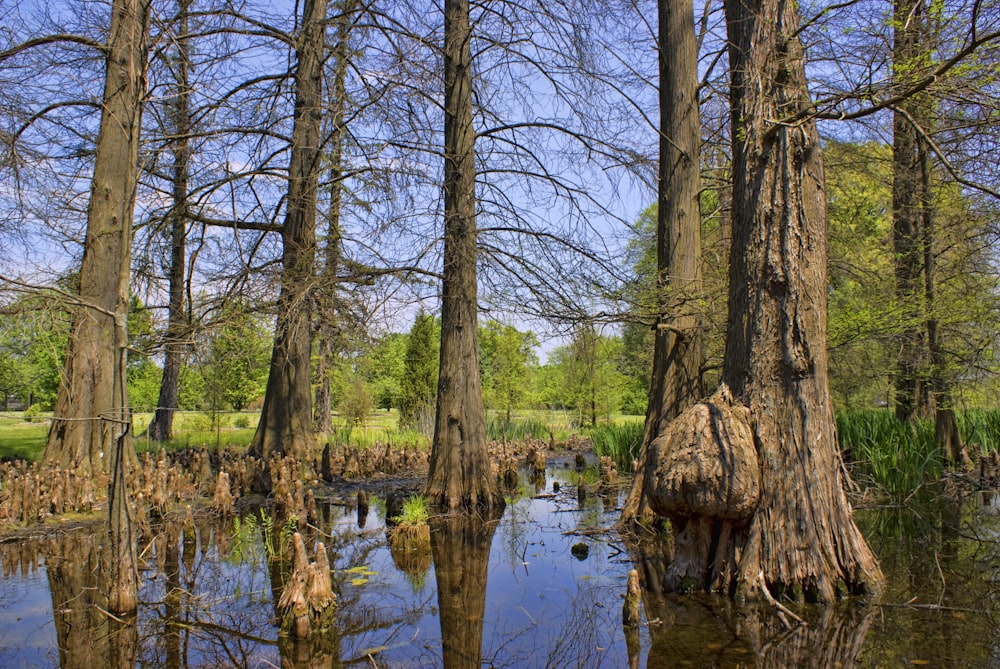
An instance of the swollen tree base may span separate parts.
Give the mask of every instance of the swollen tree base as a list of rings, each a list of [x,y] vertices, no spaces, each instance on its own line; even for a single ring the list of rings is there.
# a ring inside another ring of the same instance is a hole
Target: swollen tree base
[[[757,415],[734,398],[725,384],[711,398],[686,409],[651,446],[643,483],[651,511],[670,520],[675,551],[664,578],[664,589],[675,591],[700,590],[742,599],[784,595],[796,600],[827,602],[842,596],[877,592],[882,578],[879,566],[853,521],[850,506],[841,487],[838,463],[786,434],[778,438],[784,442],[761,449],[762,438],[773,438],[774,415]],[[766,583],[768,593],[760,592]]]

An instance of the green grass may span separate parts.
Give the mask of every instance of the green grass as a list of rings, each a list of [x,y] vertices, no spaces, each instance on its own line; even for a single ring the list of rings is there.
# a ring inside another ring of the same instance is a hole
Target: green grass
[[[942,461],[934,443],[934,422],[927,420],[917,420],[910,423],[900,423],[890,410],[848,412],[837,416],[838,440],[841,448],[855,463],[855,470],[862,474],[860,483],[876,488],[891,498],[899,500],[909,498],[923,483],[939,478],[942,471]]]
[[[595,453],[600,456],[608,456],[613,459],[619,471],[624,472],[631,472],[633,468],[633,460],[638,459],[644,432],[644,422],[634,420],[626,422],[601,424],[590,429],[590,436],[594,444]]]
[[[550,435],[549,426],[538,418],[533,417],[523,418],[512,418],[508,421],[505,417],[493,416],[487,420],[487,439],[495,441],[521,441],[529,438],[536,439],[548,440]]]
[[[419,495],[415,495],[408,498],[402,505],[402,511],[400,515],[393,518],[391,520],[401,526],[414,526],[426,524],[429,518],[429,513],[425,497]]]
[[[0,457],[14,458],[35,461],[40,456],[45,444],[49,423],[46,415],[36,416],[31,423],[25,421],[21,412],[2,412],[0,416]]]
[[[976,409],[958,413],[957,418],[963,439],[973,457],[977,451],[1000,451],[1000,410]]]

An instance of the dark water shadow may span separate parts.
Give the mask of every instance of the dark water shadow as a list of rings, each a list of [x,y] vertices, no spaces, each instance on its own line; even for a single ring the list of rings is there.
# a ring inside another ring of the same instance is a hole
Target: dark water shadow
[[[478,669],[482,664],[483,634],[490,553],[494,534],[503,512],[499,510],[488,516],[465,513],[454,513],[432,517],[430,521],[431,531],[431,544],[437,588],[442,647],[443,666],[447,669]]]

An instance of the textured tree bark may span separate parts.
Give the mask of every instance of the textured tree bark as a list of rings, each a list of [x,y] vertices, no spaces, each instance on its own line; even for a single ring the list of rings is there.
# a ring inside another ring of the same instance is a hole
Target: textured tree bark
[[[178,406],[178,390],[181,364],[186,346],[185,340],[190,330],[184,307],[187,226],[188,220],[188,195],[191,121],[190,98],[192,90],[189,79],[191,65],[188,35],[188,13],[191,0],[179,0],[176,24],[177,46],[174,64],[176,90],[171,107],[171,117],[175,139],[172,143],[173,164],[172,207],[169,216],[171,235],[171,254],[169,276],[168,322],[164,355],[164,365],[158,401],[154,416],[148,427],[148,435],[151,440],[159,442],[171,439],[174,413]]]
[[[149,12],[150,0],[116,0],[112,5],[111,27],[107,49],[105,88],[90,197],[77,303],[73,307],[72,320],[64,372],[61,377],[53,417],[42,458],[85,475],[109,471],[113,442],[104,422],[127,420],[127,407],[115,391],[115,379],[122,376],[120,346],[126,345],[117,329],[127,320],[134,210],[138,165],[138,147],[142,101],[146,88]]]
[[[921,382],[924,369],[924,346],[921,315],[922,299],[920,282],[923,269],[921,247],[921,174],[919,140],[911,112],[915,103],[911,100],[903,103],[904,109],[895,110],[893,118],[893,219],[892,238],[894,257],[895,293],[902,320],[898,341],[897,363],[894,381],[894,403],[897,420],[910,421],[924,403],[924,388]],[[918,64],[922,0],[894,0],[893,74],[899,85],[904,86],[911,77],[913,70]]]
[[[440,367],[435,427],[426,493],[432,505],[452,510],[462,507],[502,507],[504,503],[497,481],[491,470],[487,452],[485,413],[481,389],[478,338],[477,234],[475,216],[475,135],[472,122],[471,31],[468,0],[445,0],[444,59],[445,120],[444,137],[445,166],[444,177],[444,264],[443,268]]]
[[[327,0],[304,0],[302,24],[296,51],[297,65],[295,79],[296,97],[289,174],[289,188],[283,232],[282,276],[275,336],[269,375],[260,421],[248,450],[250,454],[267,460],[275,453],[303,458],[313,446],[311,370],[311,295],[315,279],[316,233],[316,210],[318,179],[321,164],[320,135],[322,115],[322,78]]]
[[[790,125],[775,122],[809,105],[796,5],[775,0],[727,0],[725,5],[729,42],[734,176],[733,233],[730,262],[729,324],[722,386],[711,399],[685,410],[655,443],[658,468],[647,467],[647,492],[652,510],[671,519],[676,551],[666,576],[666,587],[704,589],[742,598],[759,596],[762,587],[775,594],[826,602],[839,595],[879,589],[882,578],[877,561],[855,525],[843,489],[827,375],[826,330],[827,259],[824,178],[818,135],[813,121]]]
[[[883,578],[878,563],[855,524],[843,488],[828,381],[826,344],[827,290],[826,201],[821,149],[814,122],[788,126],[773,123],[809,104],[796,4],[771,0],[753,2],[727,1],[725,6],[730,45],[731,99],[734,146],[734,210],[728,335],[723,380],[748,410],[760,467],[760,500],[744,537],[731,545],[725,578],[711,580],[752,592],[758,588],[761,573],[770,590],[827,602],[840,592],[855,593],[878,588]]]
[[[648,464],[648,447],[683,410],[699,399],[703,392],[700,374],[704,358],[697,296],[701,287],[701,222],[699,202],[700,176],[700,132],[697,90],[697,47],[694,30],[692,1],[658,0],[660,130],[657,229],[657,286],[661,295],[661,322],[668,327],[657,328],[654,346],[654,365],[642,448],[637,472],[644,471]],[[622,514],[623,521],[637,520],[648,515],[642,476],[636,476]]]
[[[337,354],[338,274],[341,258],[341,232],[340,223],[342,202],[343,158],[345,113],[347,102],[345,87],[346,74],[350,59],[349,42],[356,1],[346,0],[340,5],[340,15],[337,20],[337,37],[334,53],[335,65],[329,93],[331,130],[328,140],[330,199],[327,217],[327,237],[324,258],[324,264],[317,296],[319,348],[317,366],[317,383],[315,407],[315,427],[318,432],[327,433],[332,432],[331,381],[329,371]]]

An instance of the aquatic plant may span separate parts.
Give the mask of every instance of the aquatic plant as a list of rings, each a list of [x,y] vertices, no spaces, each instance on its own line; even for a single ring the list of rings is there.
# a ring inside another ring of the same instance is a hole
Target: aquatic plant
[[[612,424],[602,424],[592,428],[590,434],[596,455],[611,457],[620,472],[633,472],[633,461],[639,457],[644,431],[644,423],[640,421]]]
[[[424,524],[428,524],[429,514],[425,497],[418,495],[410,496],[403,504],[401,514],[390,519],[399,526],[408,525],[412,526]]]
[[[1000,410],[988,410],[978,409],[958,413],[957,418],[962,438],[972,454],[980,452],[1000,451]]]
[[[258,558],[257,541],[257,534],[258,530],[256,516],[251,514],[242,519],[238,514],[233,519],[233,528],[228,559],[237,564],[249,562],[256,562]]]
[[[547,424],[536,418],[516,418],[508,419],[497,416],[490,418],[487,422],[487,439],[494,441],[519,441],[527,439],[548,439],[550,435],[550,430]]]
[[[865,484],[894,499],[901,500],[908,498],[925,482],[940,478],[943,463],[934,443],[934,426],[932,421],[919,420],[904,423],[897,420],[894,414],[888,411],[862,411],[837,415],[837,430],[840,447],[846,458],[851,463],[860,483]]]

